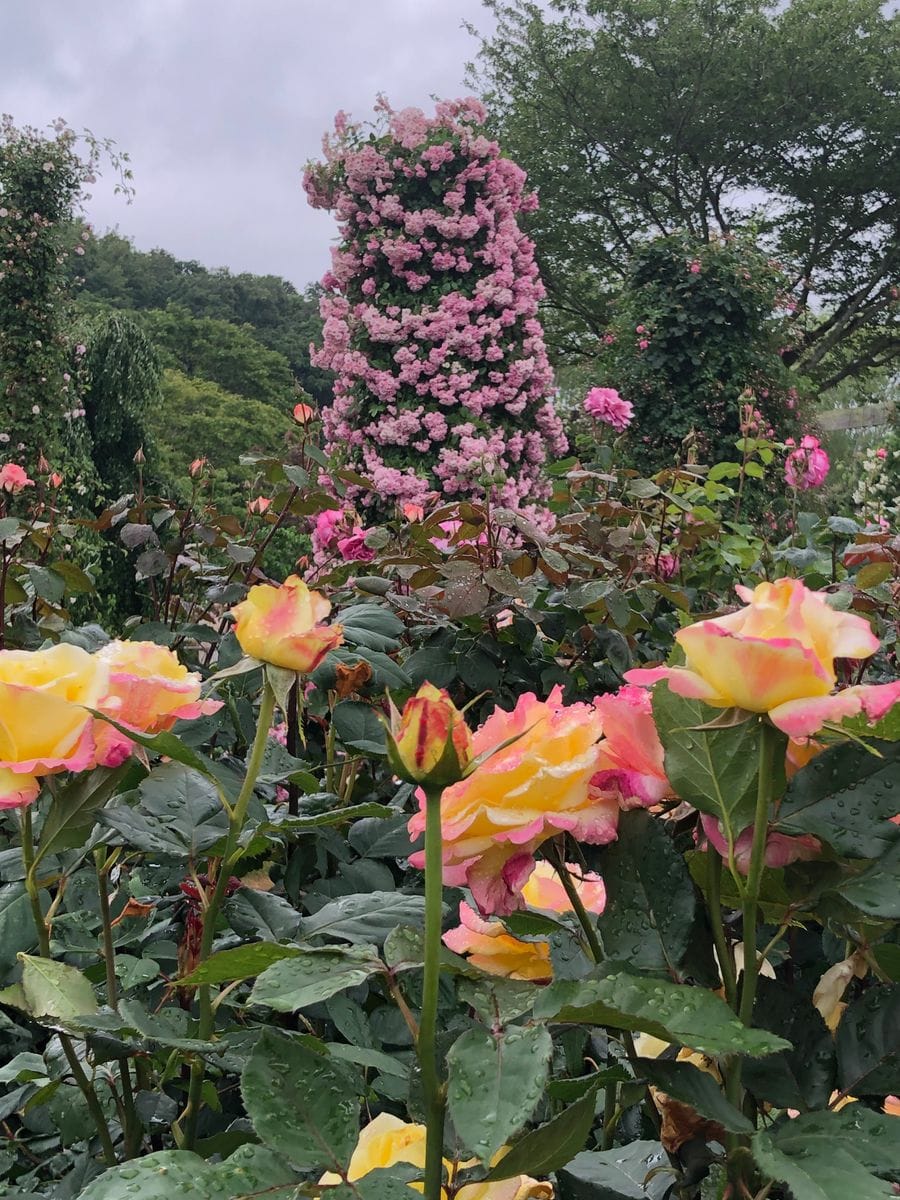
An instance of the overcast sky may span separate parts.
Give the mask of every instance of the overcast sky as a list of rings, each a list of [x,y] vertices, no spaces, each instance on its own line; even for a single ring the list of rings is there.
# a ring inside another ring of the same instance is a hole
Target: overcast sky
[[[0,111],[10,112],[18,124],[42,125],[61,115],[70,125],[112,138],[131,155],[137,195],[130,206],[113,194],[108,178],[96,184],[86,210],[98,233],[116,227],[142,250],[159,246],[212,267],[283,275],[300,287],[324,274],[334,227],[331,215],[309,209],[299,182],[302,163],[318,154],[322,135],[339,108],[366,118],[379,91],[386,93],[394,107],[429,105],[432,94],[449,99],[463,94],[464,64],[474,56],[476,43],[461,26],[466,19],[486,30],[493,25],[480,0],[87,0],[0,0]]]

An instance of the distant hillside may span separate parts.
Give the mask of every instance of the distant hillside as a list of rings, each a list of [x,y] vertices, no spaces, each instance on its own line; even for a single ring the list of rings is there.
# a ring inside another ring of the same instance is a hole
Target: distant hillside
[[[177,316],[164,324],[156,323],[163,357],[188,375],[212,380],[228,390],[242,392],[233,382],[209,373],[209,358],[204,360],[203,369],[192,370],[172,347],[179,342],[177,315],[202,321],[223,322],[239,327],[263,347],[282,357],[296,381],[321,404],[331,402],[331,375],[310,367],[309,343],[320,339],[321,322],[318,313],[318,288],[312,285],[301,295],[290,282],[273,275],[232,274],[227,268],[211,270],[194,261],[180,261],[165,250],[139,251],[125,238],[113,232],[86,242],[84,256],[77,260],[83,283],[77,293],[83,306],[99,305],[136,312],[171,309]],[[210,325],[203,331],[186,329],[182,345],[202,331],[208,343],[216,332]],[[268,370],[279,372],[274,359],[269,360]],[[237,346],[233,340],[227,351],[233,357]],[[223,351],[226,334],[218,332]],[[252,347],[245,335],[245,348],[252,354]]]

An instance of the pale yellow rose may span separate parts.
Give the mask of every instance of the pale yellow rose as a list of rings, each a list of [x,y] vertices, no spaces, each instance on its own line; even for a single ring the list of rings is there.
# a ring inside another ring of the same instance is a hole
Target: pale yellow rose
[[[3,781],[5,806],[23,806],[36,796],[34,778],[64,770],[81,771],[94,764],[92,720],[86,708],[96,708],[108,689],[109,671],[102,661],[74,645],[60,644],[43,651],[0,651],[0,770],[4,771]],[[15,775],[22,781],[13,787]]]
[[[471,963],[486,973],[510,979],[547,982],[553,979],[549,943],[544,941],[526,942],[510,934],[500,920],[484,920],[464,900],[459,907],[460,925],[442,935],[444,944],[455,953],[467,956]]]
[[[736,588],[746,607],[721,617],[697,622],[678,631],[675,637],[685,654],[686,666],[631,670],[625,674],[628,681],[649,686],[664,678],[675,693],[718,707],[734,707],[769,715],[770,720],[791,738],[804,739],[815,734],[827,723],[862,714],[871,722],[879,720],[900,700],[900,680],[880,685],[859,685],[833,692],[836,683],[835,658],[866,659],[877,651],[880,643],[864,617],[830,608],[826,594],[810,590],[800,581],[786,578],[760,584],[754,589]]]
[[[831,1031],[835,1032],[846,1007],[842,997],[853,977],[862,979],[868,974],[869,966],[863,954],[857,951],[845,959],[835,964],[823,973],[814,990],[812,1002]]]
[[[598,766],[598,745],[602,725],[600,715],[592,705],[563,703],[561,690],[556,687],[546,701],[540,701],[531,693],[521,696],[512,712],[497,708],[473,736],[473,753],[477,757],[502,745],[467,778],[445,789],[441,801],[444,879],[451,886],[468,886],[482,914],[506,914],[522,906],[521,890],[534,868],[534,851],[549,838],[560,832],[570,833],[574,839],[600,845],[616,839],[619,805],[616,795],[600,793],[590,784]],[[425,799],[420,791],[420,811],[409,820],[409,833],[415,839],[425,828]],[[409,858],[414,867],[423,865],[423,856],[418,852]]]
[[[522,897],[528,907],[561,914],[573,911],[570,899],[554,868],[545,860],[539,860],[522,889]],[[587,911],[591,913],[602,914],[606,901],[606,890],[602,878],[595,873],[583,870],[578,864],[566,863],[566,867],[581,901]]]
[[[280,587],[265,584],[252,587],[245,600],[232,609],[237,640],[246,654],[261,661],[299,673],[311,673],[321,662],[329,651],[343,642],[342,627],[324,624],[331,611],[331,604],[321,593],[310,590],[298,576],[289,576]]]
[[[352,1183],[375,1170],[406,1162],[424,1170],[426,1129],[424,1125],[409,1124],[390,1114],[381,1113],[362,1130],[348,1166],[347,1178]],[[538,1181],[526,1176],[517,1176],[507,1181],[466,1185],[455,1193],[457,1200],[552,1200],[553,1190],[550,1184]],[[445,1160],[445,1166],[451,1178],[457,1169],[478,1165],[476,1159],[455,1164]],[[338,1185],[342,1180],[336,1173],[328,1172],[321,1177],[320,1184]],[[424,1186],[420,1183],[408,1186],[421,1193]],[[446,1200],[446,1188],[441,1191]]]
[[[118,723],[136,731],[153,734],[170,729],[178,719],[192,719],[213,713],[221,707],[221,701],[200,701],[201,675],[189,671],[169,648],[145,641],[113,641],[98,651],[96,657],[108,667],[110,674],[109,690],[97,707]],[[98,765],[115,766],[122,762],[132,750],[133,744],[129,738],[106,722],[97,721],[94,730]]]

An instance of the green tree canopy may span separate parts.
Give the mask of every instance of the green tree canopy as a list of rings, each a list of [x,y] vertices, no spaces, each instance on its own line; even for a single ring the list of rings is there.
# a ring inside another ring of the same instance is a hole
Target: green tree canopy
[[[484,0],[499,24],[483,41],[474,75],[495,115],[504,149],[527,169],[542,202],[530,225],[557,320],[551,334],[560,350],[590,354],[606,326],[610,299],[617,292],[635,248],[648,238],[684,231],[701,241],[736,230],[752,231],[769,254],[784,263],[794,304],[794,339],[784,361],[826,387],[894,360],[900,353],[900,322],[896,297],[900,187],[895,149],[898,126],[898,20],[877,0],[792,0],[788,5],[746,0],[550,0],[549,9],[530,0]]]
[[[170,305],[181,306],[197,319],[211,319],[239,326],[251,326],[255,337],[263,346],[284,356],[301,386],[323,404],[331,401],[331,373],[310,367],[309,343],[320,340],[321,324],[318,312],[318,287],[311,287],[301,294],[290,282],[273,275],[233,274],[226,269],[210,270],[195,261],[179,260],[165,250],[136,251],[129,241],[114,232],[90,241],[79,265],[84,281],[83,296],[117,308],[142,311],[166,309]]]

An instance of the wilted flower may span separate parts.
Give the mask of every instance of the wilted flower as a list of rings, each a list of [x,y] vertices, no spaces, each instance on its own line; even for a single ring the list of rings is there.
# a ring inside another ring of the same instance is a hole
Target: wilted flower
[[[263,496],[258,496],[248,502],[248,512],[253,515],[261,515],[265,513],[271,505],[271,499]]]
[[[305,425],[315,419],[316,413],[314,408],[307,404],[303,403],[299,403],[293,407],[293,416],[295,421],[301,425]]]

